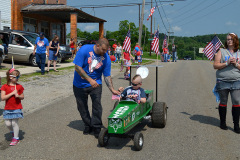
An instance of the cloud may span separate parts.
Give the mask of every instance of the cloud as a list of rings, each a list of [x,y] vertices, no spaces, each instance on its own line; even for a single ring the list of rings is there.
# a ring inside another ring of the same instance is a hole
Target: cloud
[[[227,26],[237,26],[237,23],[229,21],[225,23]]]
[[[95,25],[88,25],[84,27],[84,30],[89,32],[92,31],[96,30],[97,28],[97,26]]]
[[[173,26],[175,27],[172,27],[172,30],[175,32],[179,32],[183,30],[179,27],[177,26]]]

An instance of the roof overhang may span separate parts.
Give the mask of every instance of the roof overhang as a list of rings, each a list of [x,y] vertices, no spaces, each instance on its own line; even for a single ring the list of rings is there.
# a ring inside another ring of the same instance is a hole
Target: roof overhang
[[[88,14],[76,8],[65,5],[57,4],[31,4],[20,9],[23,14],[37,14],[46,16],[51,18],[58,19],[65,23],[70,23],[70,14],[75,13],[77,14],[77,22],[80,23],[100,23],[107,22],[106,20],[98,18],[94,16]]]

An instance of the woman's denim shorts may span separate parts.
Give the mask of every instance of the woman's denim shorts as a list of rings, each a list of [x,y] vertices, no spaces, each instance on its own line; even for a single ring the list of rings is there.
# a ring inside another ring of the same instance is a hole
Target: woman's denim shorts
[[[4,110],[3,113],[3,118],[6,119],[14,119],[23,118],[23,113],[21,109],[16,109],[18,110]]]
[[[231,90],[236,90],[240,89],[240,81],[225,81],[217,80],[216,87],[216,89],[217,91],[222,90],[228,89]]]

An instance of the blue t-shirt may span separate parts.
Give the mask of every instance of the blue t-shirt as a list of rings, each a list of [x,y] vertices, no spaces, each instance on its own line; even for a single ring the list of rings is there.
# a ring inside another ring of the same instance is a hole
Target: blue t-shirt
[[[126,98],[126,100],[131,101],[133,101],[133,99],[126,97],[129,95],[137,95],[137,98],[134,100],[136,101],[140,100],[142,98],[146,98],[146,96],[145,92],[143,88],[140,88],[136,90],[134,90],[132,86],[128,87],[121,93],[121,97],[124,98]]]
[[[90,44],[92,45],[86,45],[82,46],[80,50],[77,53],[75,58],[73,62],[74,64],[79,66],[83,68],[87,75],[97,82],[98,84],[102,84],[102,74],[106,77],[111,75],[111,61],[109,56],[106,51],[106,53],[102,56],[99,55],[94,52],[94,44]],[[91,87],[91,85],[88,81],[84,79],[75,71],[74,74],[73,85],[79,88],[84,88]]]
[[[37,45],[36,49],[36,53],[43,54],[41,53],[46,53],[46,47],[49,46],[49,43],[47,39],[48,38],[40,39],[40,37],[37,37],[36,42],[35,40],[36,47]]]

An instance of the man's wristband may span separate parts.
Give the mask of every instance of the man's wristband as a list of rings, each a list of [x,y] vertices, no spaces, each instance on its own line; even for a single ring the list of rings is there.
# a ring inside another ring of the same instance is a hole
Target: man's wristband
[[[226,61],[226,66],[228,66],[228,63]]]

